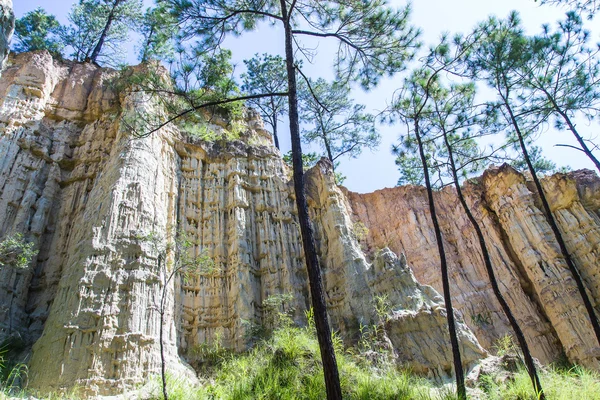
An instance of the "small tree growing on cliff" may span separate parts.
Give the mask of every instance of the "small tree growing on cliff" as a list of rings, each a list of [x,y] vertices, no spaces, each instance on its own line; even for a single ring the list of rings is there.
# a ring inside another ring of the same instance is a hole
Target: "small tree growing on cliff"
[[[251,94],[286,92],[287,88],[286,70],[285,61],[281,56],[274,56],[267,54],[260,56],[257,53],[251,60],[243,60],[247,68],[247,72],[242,75],[243,84],[241,88],[244,93]],[[248,104],[255,107],[259,110],[262,117],[272,129],[275,146],[280,149],[278,134],[278,124],[280,117],[287,111],[287,104],[284,96],[272,97],[267,97],[248,100]]]
[[[0,268],[6,267],[10,267],[18,269],[23,269],[27,267],[33,258],[37,255],[38,251],[34,250],[35,244],[32,242],[26,242],[22,234],[19,233],[9,236],[0,242]]]
[[[152,247],[153,251],[156,255],[157,263],[157,271],[160,281],[160,297],[154,306],[160,316],[159,339],[161,362],[161,383],[163,399],[168,400],[168,395],[166,375],[166,362],[164,344],[164,333],[165,315],[167,311],[167,301],[170,287],[178,276],[185,283],[194,276],[203,275],[210,275],[220,272],[215,268],[213,260],[204,252],[200,252],[199,256],[191,256],[189,251],[193,249],[194,245],[184,234],[180,234],[174,242],[174,244],[169,244],[157,232],[152,232],[145,236],[136,237],[141,243],[149,243]]]

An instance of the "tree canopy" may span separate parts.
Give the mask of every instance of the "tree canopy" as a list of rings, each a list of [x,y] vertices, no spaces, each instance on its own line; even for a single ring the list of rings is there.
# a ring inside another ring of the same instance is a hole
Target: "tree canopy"
[[[257,53],[251,60],[244,60],[247,70],[242,76],[243,84],[241,88],[244,93],[251,94],[287,92],[287,75],[285,61],[281,56],[275,56],[264,53],[261,57]],[[257,98],[248,101],[248,104],[258,109],[266,123],[271,127],[275,144],[278,149],[280,148],[278,134],[278,123],[281,117],[287,110],[287,103],[284,96],[273,97]]]
[[[13,47],[15,51],[20,52],[43,50],[47,50],[58,55],[64,46],[60,39],[61,27],[55,16],[47,14],[40,6],[34,10],[25,14],[22,18],[16,20],[14,36],[16,40]]]
[[[380,144],[380,137],[375,127],[375,118],[372,114],[365,112],[366,106],[354,103],[350,98],[351,88],[346,84],[338,82],[329,83],[323,79],[319,78],[308,83],[300,93],[300,116],[305,125],[302,131],[304,143],[311,143],[316,142],[323,150],[333,165],[341,156],[356,157],[366,148],[373,150]]]
[[[142,8],[141,0],[80,0],[72,8],[68,16],[71,25],[64,28],[62,35],[64,43],[71,48],[70,56],[79,62],[88,60],[111,66],[115,66],[124,61],[121,45],[128,40],[131,29],[137,26],[142,16],[141,12]]]

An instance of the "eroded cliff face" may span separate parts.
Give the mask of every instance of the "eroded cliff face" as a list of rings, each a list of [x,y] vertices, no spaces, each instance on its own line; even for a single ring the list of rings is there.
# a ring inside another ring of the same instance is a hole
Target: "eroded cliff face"
[[[138,106],[155,113],[154,105],[133,94],[115,93],[110,83],[117,75],[89,64],[57,62],[46,52],[12,55],[0,83],[0,210],[0,237],[19,231],[40,250],[29,270],[0,269],[0,339],[21,340],[30,359],[29,386],[44,392],[68,389],[77,386],[87,394],[113,394],[145,381],[159,370],[160,299],[164,278],[176,259],[170,246],[163,258],[151,236],[165,244],[184,234],[191,245],[190,256],[209,256],[212,268],[202,269],[188,279],[177,278],[168,285],[164,319],[165,349],[169,370],[195,377],[190,367],[197,346],[217,340],[239,351],[246,347],[249,326],[263,322],[262,301],[274,294],[292,293],[299,323],[309,303],[306,274],[294,200],[288,172],[257,115],[249,111],[240,140],[210,143],[197,141],[169,126],[143,139],[132,139],[122,117]],[[332,324],[348,342],[356,339],[360,325],[376,323],[375,297],[388,295],[391,311],[385,327],[398,362],[426,375],[441,378],[449,376],[452,362],[442,298],[432,287],[419,284],[404,258],[384,249],[370,263],[353,235],[346,197],[334,183],[330,164],[322,161],[306,175],[310,206],[317,236]],[[464,365],[469,367],[487,354],[460,317],[458,325]],[[216,131],[224,127],[206,122],[208,127]]]
[[[2,72],[1,71],[9,51],[9,47],[13,33],[15,20],[13,10],[12,4],[12,0],[0,0],[0,77]]]
[[[563,351],[570,360],[595,369],[599,368],[600,350],[576,286],[560,252],[532,184],[520,173],[506,165],[488,170],[477,182],[466,185],[465,190],[470,205],[483,228],[501,290],[519,322],[529,342],[533,355],[545,363],[554,361]],[[365,224],[370,230],[365,244],[369,251],[384,247],[406,255],[418,280],[441,291],[441,282],[433,229],[427,210],[427,195],[423,187],[406,186],[381,190],[367,194],[347,193],[355,219]],[[454,304],[483,346],[489,348],[497,338],[512,332],[491,290],[476,235],[464,213],[453,189],[448,188],[435,194],[449,262]],[[599,287],[600,227],[599,211],[600,199],[600,180],[594,172],[584,170],[568,174],[558,174],[544,179],[543,184],[555,216],[596,307],[600,309]]]

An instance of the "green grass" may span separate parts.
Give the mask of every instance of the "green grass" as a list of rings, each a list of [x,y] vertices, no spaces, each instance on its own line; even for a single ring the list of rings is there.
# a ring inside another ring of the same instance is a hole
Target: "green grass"
[[[596,400],[600,399],[600,375],[580,367],[574,367],[568,370],[550,367],[546,372],[540,374],[541,383],[544,389],[546,396],[549,400]],[[527,373],[525,370],[520,370],[515,376],[513,381],[503,384],[499,384],[491,382],[482,382],[482,386],[486,387],[487,400],[537,400],[531,389],[531,382]]]
[[[200,387],[191,387],[184,382],[175,380],[169,383],[169,391],[173,400],[193,399],[213,399],[236,400],[254,399],[309,400],[326,398],[317,340],[309,329],[286,326],[275,330],[272,338],[260,342],[250,352],[240,355],[228,355],[220,362],[208,369]],[[380,361],[375,366],[357,350],[349,351],[343,350],[341,342],[334,338],[343,394],[345,399],[360,400],[404,400],[452,400],[456,398],[452,390],[447,387],[436,387],[427,380],[413,376],[409,372],[400,370],[392,362]],[[549,368],[540,375],[548,400],[600,400],[600,375],[578,367],[569,369]],[[492,377],[485,378],[477,384],[484,393],[482,400],[535,400],[529,377],[525,370],[519,370],[513,378],[503,383],[495,382]]]
[[[204,354],[211,362],[203,370],[200,385],[194,386],[182,378],[168,377],[168,388],[171,400],[205,399],[242,400],[249,399],[272,400],[320,400],[326,398],[318,344],[312,329],[286,326],[275,330],[271,338],[259,341],[253,349],[243,354],[234,355],[220,350],[217,345],[214,358],[209,347],[204,350]],[[382,354],[375,364],[359,350],[344,350],[339,338],[334,338],[344,399],[363,400],[454,400],[455,396],[448,387],[436,387],[426,380],[399,369]],[[600,375],[578,367],[568,368],[549,368],[540,375],[548,400],[600,400]],[[485,394],[480,400],[535,400],[529,378],[525,370],[516,372],[514,378],[503,383],[495,382],[493,377],[486,377],[477,384]],[[15,390],[9,392],[5,381],[0,384],[0,400],[18,397],[27,398],[23,391]],[[158,376],[152,383],[153,398],[162,399]],[[75,398],[55,395],[46,399]],[[5,376],[11,375],[0,368]]]
[[[250,351],[242,355],[230,356],[217,365],[204,379],[203,384],[198,388],[188,387],[183,381],[173,380],[168,384],[170,396],[173,400],[193,399],[228,399],[232,400],[255,399],[307,400],[312,399],[324,399],[326,395],[318,343],[306,328],[287,327],[276,330],[270,339],[260,342]],[[383,367],[368,366],[366,361],[343,351],[340,340],[335,340],[337,351],[337,359],[340,370],[340,377],[344,398],[377,400],[396,399],[430,399],[430,384],[425,380],[413,377],[409,373],[400,371],[390,364]],[[160,398],[159,392],[155,395]]]

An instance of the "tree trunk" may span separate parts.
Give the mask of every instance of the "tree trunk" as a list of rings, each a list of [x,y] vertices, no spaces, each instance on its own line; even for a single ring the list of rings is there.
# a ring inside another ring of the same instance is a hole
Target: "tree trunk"
[[[492,265],[491,260],[485,239],[479,224],[473,215],[467,204],[460,186],[451,146],[446,133],[444,130],[444,141],[448,152],[451,170],[459,200],[467,216],[476,232],[483,257],[488,277],[495,295],[514,332],[523,353],[524,361],[534,389],[536,393],[536,398],[540,400],[545,400],[545,395],[542,388],[533,359],[524,335],[517,321],[500,291]]]
[[[166,375],[166,364],[164,352],[164,343],[163,339],[164,323],[164,310],[160,310],[160,325],[159,340],[160,344],[161,364],[161,373],[162,385],[163,399],[168,400],[167,388]],[[164,287],[163,290],[167,290]]]
[[[114,19],[114,16],[116,9],[124,0],[115,0],[112,8],[108,16],[107,21],[102,32],[98,41],[90,57],[90,62],[95,63],[98,57],[106,39],[106,37]]]
[[[448,271],[441,231],[438,222],[429,175],[429,171],[417,120],[415,119],[414,125],[415,133],[419,149],[419,153],[423,168],[424,176],[428,198],[429,208],[432,221],[434,228],[440,260],[443,287],[443,291],[449,331],[453,356],[453,360],[456,378],[457,390],[457,396],[459,400],[467,400],[464,379],[464,375],[461,358],[451,298]]]
[[[167,386],[166,379],[166,364],[164,352],[164,341],[163,337],[164,333],[164,324],[165,302],[167,291],[167,285],[169,281],[165,276],[163,283],[162,288],[161,298],[159,308],[160,321],[159,332],[159,341],[161,361],[161,375],[162,385],[163,399],[168,400]],[[167,272],[162,270],[162,257],[159,253],[158,260],[158,273],[160,274],[164,273],[165,275]]]
[[[280,150],[279,140],[278,138],[277,129],[278,117],[277,112],[273,111],[273,113],[270,118],[271,118],[272,125],[273,131],[273,135],[274,143],[277,149]],[[275,106],[274,101],[272,96],[270,100],[271,106],[271,110],[276,110]]]
[[[293,166],[293,175],[297,209],[308,273],[311,298],[314,311],[314,318],[321,355],[327,396],[327,400],[341,400],[342,394],[336,360],[326,308],[323,285],[317,252],[309,217],[307,202],[304,189],[304,179],[298,110],[297,85],[295,71],[292,34],[286,1],[280,0],[282,18],[284,22],[286,61],[288,80],[289,116]]]
[[[333,166],[334,166],[334,161],[332,153],[330,146],[329,140],[327,138],[325,134],[323,137],[323,138],[325,146],[327,153],[328,158]]]
[[[273,136],[275,145],[277,149],[280,149],[279,141],[277,133],[277,118],[276,115],[273,119]]]
[[[154,34],[155,27],[153,23],[148,34],[148,39],[147,39],[145,44],[144,45],[142,54],[141,58],[141,62],[143,63],[147,62],[148,54],[149,49],[152,43],[152,37]]]
[[[562,110],[560,108],[553,99],[549,97],[549,99],[553,105],[558,114],[561,116],[580,145],[582,150],[594,164],[598,171],[600,172],[600,162],[593,154],[585,142],[585,141],[579,134],[576,128],[567,114]]]
[[[594,308],[588,295],[582,278],[573,261],[568,251],[565,243],[544,193],[543,188],[530,159],[522,133],[507,98],[503,96],[504,105],[508,112],[510,117],[511,123],[517,134],[521,150],[535,185],[543,207],[547,219],[567,265],[576,283],[598,342],[600,345],[600,324],[596,315]]]

